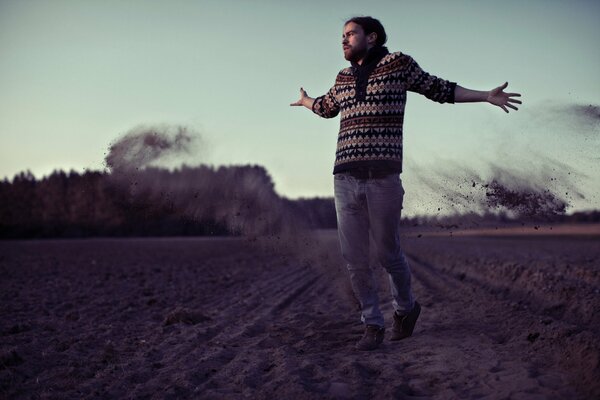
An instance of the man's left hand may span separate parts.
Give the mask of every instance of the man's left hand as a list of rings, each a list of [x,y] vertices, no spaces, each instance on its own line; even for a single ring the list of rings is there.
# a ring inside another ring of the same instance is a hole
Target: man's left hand
[[[518,93],[505,93],[504,90],[508,85],[508,81],[506,83],[490,91],[487,100],[490,103],[500,107],[507,113],[509,112],[508,107],[518,111],[518,108],[511,103],[521,104],[523,103],[519,100],[513,98],[522,96]]]

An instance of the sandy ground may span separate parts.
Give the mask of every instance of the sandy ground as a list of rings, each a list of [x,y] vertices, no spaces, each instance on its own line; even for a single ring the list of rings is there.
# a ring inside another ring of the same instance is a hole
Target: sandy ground
[[[0,398],[213,399],[259,398],[306,399],[346,398],[445,399],[587,399],[600,397],[600,274],[600,236],[573,237],[555,236],[486,237],[468,236],[405,237],[404,247],[413,268],[414,291],[424,307],[413,337],[399,342],[386,342],[374,352],[358,352],[352,347],[363,331],[339,253],[336,232],[321,232],[317,243],[296,243],[294,251],[281,249],[277,243],[261,244],[243,239],[112,239],[0,242]],[[378,268],[384,313],[391,315],[390,295],[382,268]]]

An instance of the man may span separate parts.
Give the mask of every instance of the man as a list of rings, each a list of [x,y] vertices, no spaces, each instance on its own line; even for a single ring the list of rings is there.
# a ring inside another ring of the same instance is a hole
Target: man
[[[373,350],[382,343],[385,330],[384,319],[380,309],[374,276],[369,264],[369,234],[375,243],[377,260],[388,272],[393,301],[394,312],[391,340],[400,340],[411,336],[421,309],[412,294],[410,268],[399,244],[399,224],[404,192],[400,177],[402,169],[402,130],[407,91],[417,92],[438,103],[473,102],[488,102],[501,108],[508,113],[508,108],[517,109],[513,103],[522,104],[515,97],[521,94],[503,92],[508,83],[489,91],[478,91],[467,89],[423,71],[412,57],[401,52],[389,53],[384,45],[387,38],[384,28],[378,20],[371,17],[354,17],[344,24],[342,39],[344,57],[352,64],[338,73],[334,86],[323,96],[311,99],[301,87],[299,100],[291,105],[305,107],[322,117],[331,118],[341,114],[334,169],[334,193],[341,252],[347,264],[353,290],[361,306],[361,319],[366,326],[364,335],[355,346],[360,350]]]

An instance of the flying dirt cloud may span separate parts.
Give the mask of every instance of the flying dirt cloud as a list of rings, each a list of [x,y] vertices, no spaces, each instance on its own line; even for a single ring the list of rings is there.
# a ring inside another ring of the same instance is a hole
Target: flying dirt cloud
[[[578,130],[581,133],[592,133],[596,127],[596,129],[600,127],[600,106],[590,104],[586,105],[580,104],[569,104],[565,105],[553,107],[552,111],[554,111],[566,117],[570,117],[579,123],[583,129]]]
[[[156,207],[167,207],[173,214],[191,218],[197,221],[215,221],[226,226],[232,232],[245,235],[259,235],[280,233],[289,229],[297,223],[286,211],[283,200],[275,192],[273,182],[265,169],[257,166],[231,166],[215,168],[203,165],[198,167],[182,167],[173,171],[151,166],[167,157],[174,158],[183,155],[190,155],[201,139],[199,134],[181,126],[145,126],[132,129],[110,146],[105,162],[110,169],[113,181],[127,191],[134,201]]]
[[[484,142],[478,143],[468,157],[461,160],[440,160],[428,165],[409,161],[410,176],[406,179],[418,186],[415,197],[420,208],[427,208],[428,213],[439,214],[501,214],[518,219],[549,220],[566,213],[574,205],[590,204],[593,208],[594,200],[598,195],[598,178],[597,149],[600,142],[600,106],[549,101],[520,110],[508,124],[500,126],[490,123]]]
[[[555,217],[565,214],[572,200],[586,198],[576,184],[582,179],[582,174],[566,167],[562,163],[540,156],[534,158],[531,154],[528,160],[501,166],[489,163],[486,168],[476,170],[460,163],[445,162],[443,167],[438,165],[416,168],[414,172],[424,193],[429,193],[432,197],[431,202],[439,205],[438,210],[443,209],[443,213],[460,214],[503,214],[510,218],[524,220],[551,220]]]
[[[159,159],[170,156],[176,156],[182,153],[190,153],[195,145],[200,141],[200,135],[182,126],[164,126],[139,126],[129,131],[121,138],[110,145],[108,153],[105,158],[105,165],[113,172],[130,171],[146,167]]]
[[[586,118],[595,123],[600,123],[600,106],[590,104],[586,105],[574,104],[567,107],[567,112],[569,108],[579,117]]]
[[[564,215],[569,204],[569,192],[558,187],[568,185],[572,192],[571,196],[581,196],[567,179],[570,173],[553,171],[547,164],[539,171],[523,170],[517,171],[493,166],[490,179],[483,180],[480,176],[478,180],[473,179],[472,188],[483,189],[484,197],[478,199],[478,206],[487,210],[505,212],[510,216],[521,219],[551,220],[554,216]]]

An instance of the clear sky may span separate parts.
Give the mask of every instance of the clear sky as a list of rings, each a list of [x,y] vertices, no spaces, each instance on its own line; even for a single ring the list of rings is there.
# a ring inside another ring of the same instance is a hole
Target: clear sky
[[[332,170],[339,119],[324,120],[304,109],[288,105],[297,99],[300,85],[314,98],[330,89],[339,70],[347,66],[341,51],[342,22],[355,15],[371,15],[381,20],[388,34],[388,49],[412,55],[424,70],[472,89],[487,90],[509,81],[508,91],[520,92],[524,103],[519,111],[508,114],[488,104],[440,105],[409,92],[404,129],[405,180],[408,210],[418,210],[426,191],[417,177],[453,165],[483,172],[490,165],[519,165],[519,160],[528,159],[527,168],[548,168],[549,163],[574,171],[586,199],[575,199],[573,209],[600,208],[599,131],[598,120],[572,114],[573,105],[600,106],[600,2],[596,1],[322,1],[31,1],[0,1],[0,177],[10,177],[29,168],[38,178],[56,169],[101,169],[109,143],[140,124],[185,125],[201,134],[203,151],[185,162],[221,165],[254,163],[265,166],[272,175],[279,193],[289,197],[332,196]]]

